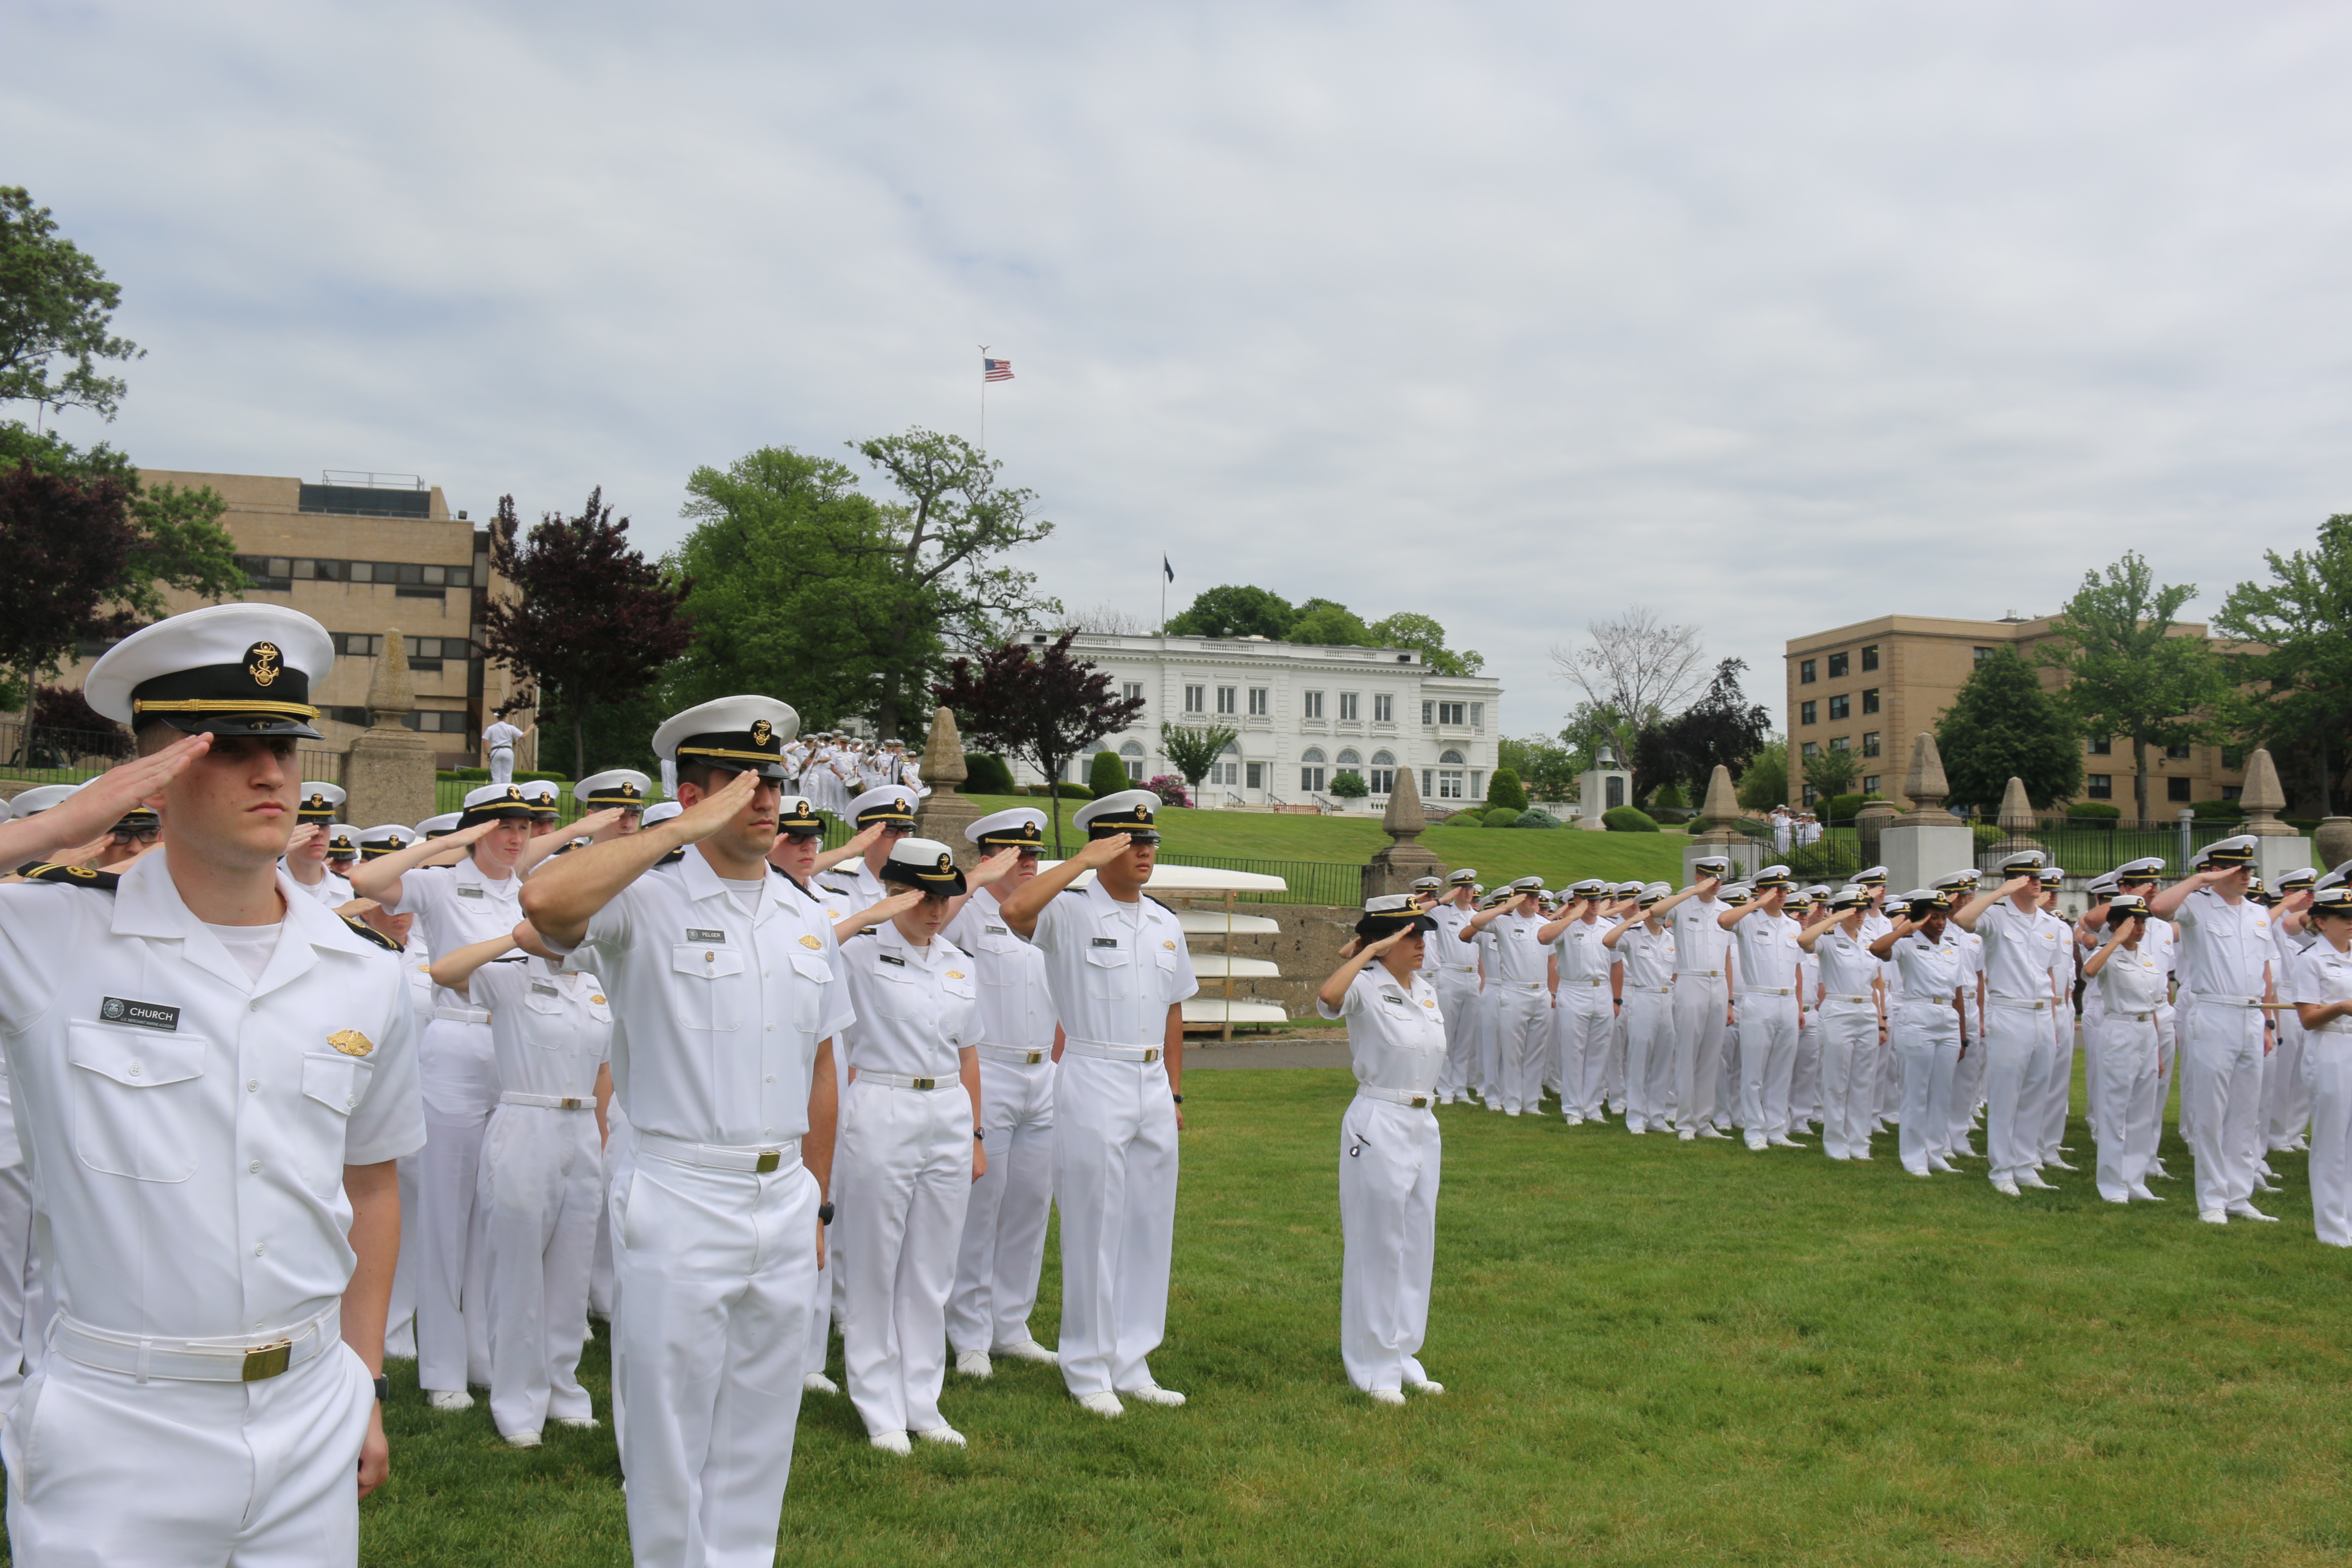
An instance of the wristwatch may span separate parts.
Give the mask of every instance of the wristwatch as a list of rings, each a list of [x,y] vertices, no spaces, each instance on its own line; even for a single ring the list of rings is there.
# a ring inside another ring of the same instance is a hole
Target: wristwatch
[[[388,1375],[377,1375],[373,1380],[375,1401],[380,1405],[388,1402],[391,1391],[391,1381]]]
[[[821,1203],[818,1213],[821,1225],[829,1226],[835,1219],[835,1205],[829,1199]]]

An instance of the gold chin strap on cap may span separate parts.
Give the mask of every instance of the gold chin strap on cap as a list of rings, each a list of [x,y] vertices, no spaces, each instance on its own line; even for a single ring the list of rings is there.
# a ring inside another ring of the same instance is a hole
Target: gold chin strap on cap
[[[680,746],[677,749],[679,756],[698,756],[774,763],[780,761],[779,753],[774,752],[739,750],[711,747]]]
[[[318,718],[320,710],[305,704],[247,699],[186,699],[183,700],[139,700],[132,703],[134,712],[214,712],[264,713],[310,719]]]

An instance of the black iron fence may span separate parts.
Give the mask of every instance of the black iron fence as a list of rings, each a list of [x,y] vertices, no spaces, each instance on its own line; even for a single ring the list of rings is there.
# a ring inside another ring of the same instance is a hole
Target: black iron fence
[[[22,720],[0,721],[0,777],[42,784],[77,783],[92,776],[131,754],[132,742],[124,731],[89,731],[26,724]]]

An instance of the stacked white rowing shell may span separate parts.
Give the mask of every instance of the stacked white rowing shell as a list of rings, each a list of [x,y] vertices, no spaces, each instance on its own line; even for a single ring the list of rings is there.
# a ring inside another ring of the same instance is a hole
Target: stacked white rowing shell
[[[1222,902],[1213,907],[1195,907],[1186,900],[1220,900],[1228,893],[1286,891],[1285,879],[1273,876],[1161,863],[1154,867],[1148,891],[1174,906],[1186,938],[1202,993],[1181,1005],[1186,1026],[1216,1028],[1229,1022],[1235,1026],[1276,1026],[1287,1022],[1287,1012],[1279,1003],[1241,994],[1225,997],[1226,983],[1278,977],[1279,966],[1270,960],[1233,956],[1209,949],[1225,946],[1225,938],[1277,934],[1281,927],[1270,916],[1229,912]],[[1078,878],[1081,886],[1093,873]]]

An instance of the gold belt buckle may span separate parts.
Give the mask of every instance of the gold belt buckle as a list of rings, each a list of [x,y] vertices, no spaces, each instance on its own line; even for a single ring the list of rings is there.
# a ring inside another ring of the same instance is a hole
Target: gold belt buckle
[[[1425,1108],[1429,1102],[1428,1097],[1416,1095],[1411,1098],[1409,1103],[1412,1108]]]
[[[781,1154],[776,1151],[763,1151],[757,1155],[753,1168],[756,1173],[766,1173],[775,1172],[780,1167]]]
[[[565,1097],[559,1100],[558,1108],[566,1110],[577,1110],[583,1108],[583,1100],[576,1097]]]
[[[937,1088],[937,1080],[933,1078],[918,1078],[912,1079],[909,1087],[920,1090],[929,1090]]]
[[[288,1371],[290,1363],[291,1341],[286,1340],[248,1350],[245,1354],[240,1381],[252,1382],[273,1378]]]
[[[1141,1059],[1146,1063],[1156,1061],[1160,1056],[1160,1049],[1156,1047],[1146,1047]]]
[[[1031,1050],[1026,1053],[1026,1065],[1034,1065],[1039,1063],[1045,1058],[1045,1053],[1040,1050]]]

